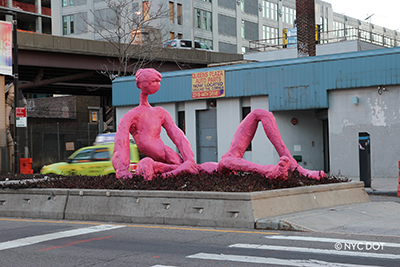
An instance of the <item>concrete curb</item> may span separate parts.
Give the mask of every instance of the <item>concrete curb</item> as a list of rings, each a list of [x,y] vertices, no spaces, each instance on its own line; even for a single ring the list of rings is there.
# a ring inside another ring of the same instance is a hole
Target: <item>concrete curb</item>
[[[322,185],[248,193],[202,192],[153,191],[121,190],[46,189],[26,189],[14,190],[6,189],[0,191],[0,216],[7,217],[15,217],[96,221],[130,223],[181,225],[209,227],[222,227],[255,229],[257,221],[263,218],[307,210],[342,205],[366,202],[370,201],[362,182],[343,183]]]

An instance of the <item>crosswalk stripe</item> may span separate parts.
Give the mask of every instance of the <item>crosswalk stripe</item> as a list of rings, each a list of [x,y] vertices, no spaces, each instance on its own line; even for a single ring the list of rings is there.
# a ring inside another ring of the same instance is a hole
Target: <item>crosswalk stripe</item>
[[[373,241],[354,240],[346,239],[325,238],[314,237],[294,236],[267,236],[264,238],[271,239],[285,240],[306,241],[318,242],[339,243],[344,243],[342,244],[349,243],[354,243],[352,244],[361,243],[365,244],[368,243],[379,243],[383,245],[385,247],[391,247],[400,248],[400,243],[389,243]]]
[[[87,234],[104,231],[125,227],[126,226],[110,225],[99,225],[90,227],[87,228],[83,228],[53,233],[35,236],[24,238],[19,239],[0,243],[0,250],[4,250],[9,249],[25,246],[47,241],[63,238]]]
[[[354,256],[370,258],[396,259],[400,259],[400,255],[391,254],[375,253],[352,251],[333,250],[323,249],[319,249],[300,247],[275,246],[271,245],[247,244],[233,244],[228,247],[235,248],[246,248],[253,249],[274,250],[300,252],[314,253],[323,254],[335,255],[348,256]]]
[[[309,259],[310,260],[304,260],[282,259],[272,258],[249,256],[232,255],[220,254],[199,253],[197,254],[187,256],[187,258],[197,259],[212,260],[229,261],[251,263],[255,263],[276,265],[295,266],[305,267],[303,266],[312,267],[319,267],[323,266],[338,267],[378,267],[380,266],[364,265],[344,264],[321,261]]]

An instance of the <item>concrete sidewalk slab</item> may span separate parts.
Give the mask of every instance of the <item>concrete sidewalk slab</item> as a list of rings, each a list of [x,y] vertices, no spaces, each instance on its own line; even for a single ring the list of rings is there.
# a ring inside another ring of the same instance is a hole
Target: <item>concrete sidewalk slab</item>
[[[289,230],[340,233],[377,235],[396,236],[400,237],[400,204],[393,202],[367,202],[362,203],[312,210],[266,218],[264,218],[256,221],[256,229],[269,229],[282,230],[286,228],[277,228],[276,225],[285,225]]]
[[[398,178],[372,178],[371,183],[371,187],[366,187],[365,190],[368,194],[373,194],[390,195],[397,196],[397,190],[399,182],[398,183]]]

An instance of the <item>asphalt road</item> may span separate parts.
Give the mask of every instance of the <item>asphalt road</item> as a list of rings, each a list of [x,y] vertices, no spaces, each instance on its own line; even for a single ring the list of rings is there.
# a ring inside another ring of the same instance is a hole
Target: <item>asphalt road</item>
[[[66,221],[29,220],[6,218],[0,218],[0,267],[22,266],[127,266],[154,267],[225,266],[336,266],[348,267],[363,266],[399,266],[400,258],[400,238],[389,237],[295,232],[273,231],[252,231],[233,229],[223,229],[146,225],[109,224],[101,223]]]
[[[312,232],[275,231],[203,228],[149,225],[136,225],[71,221],[37,220],[13,218],[0,218],[0,267],[49,266],[53,267],[64,266],[128,266],[151,267],[232,266],[309,266],[313,267],[322,266],[352,267],[361,266],[399,266],[400,258],[400,238],[391,236],[337,234]],[[400,198],[394,196],[370,195],[371,201],[392,202],[400,202]]]

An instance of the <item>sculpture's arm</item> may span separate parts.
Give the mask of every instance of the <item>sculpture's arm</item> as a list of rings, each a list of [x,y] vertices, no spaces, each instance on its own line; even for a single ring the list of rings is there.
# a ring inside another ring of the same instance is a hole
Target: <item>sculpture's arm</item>
[[[112,161],[113,166],[116,172],[116,176],[119,180],[121,178],[125,179],[128,178],[132,178],[133,174],[129,171],[130,157],[130,150],[129,131],[131,126],[133,122],[132,114],[128,113],[122,117],[118,126],[118,130],[116,133],[114,142],[115,144]]]
[[[163,109],[164,114],[163,115],[163,121],[162,125],[166,131],[169,137],[172,141],[177,147],[181,155],[184,162],[189,161],[194,163],[194,155],[192,149],[191,151],[191,146],[188,140],[181,129],[177,127],[169,113],[164,110]]]

